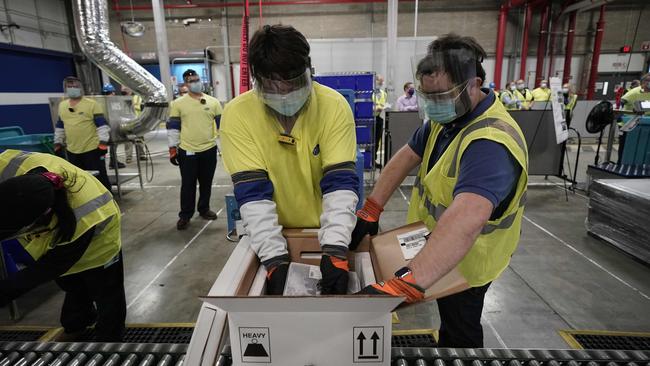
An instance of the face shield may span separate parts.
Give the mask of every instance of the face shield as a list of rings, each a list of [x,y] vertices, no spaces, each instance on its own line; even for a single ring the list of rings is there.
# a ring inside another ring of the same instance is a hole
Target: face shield
[[[79,98],[83,96],[84,94],[83,86],[80,80],[75,77],[66,77],[63,82],[63,89],[66,97],[73,99]]]
[[[308,68],[304,73],[299,76],[289,80],[284,80],[270,79],[262,77],[254,80],[254,90],[266,105],[281,115],[287,117],[295,116],[303,107],[311,94],[312,85],[311,78],[311,73]]]
[[[469,95],[469,90],[476,86],[476,58],[472,51],[461,49],[453,49],[442,51],[435,51],[424,56],[414,58],[412,64],[415,82],[415,89],[417,94],[420,117],[441,124],[447,124],[471,111],[471,99]]]

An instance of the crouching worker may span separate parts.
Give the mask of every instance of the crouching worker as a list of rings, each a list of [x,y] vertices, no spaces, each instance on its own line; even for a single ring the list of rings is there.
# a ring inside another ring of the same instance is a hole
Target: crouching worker
[[[125,328],[126,309],[120,231],[120,211],[110,192],[93,176],[62,159],[52,155],[11,150],[0,153],[0,201],[2,205],[0,212],[0,240],[16,239],[34,261],[23,269],[0,281],[0,305],[4,305],[41,284],[53,279],[65,293],[60,320],[67,334],[77,333],[95,324],[96,341],[107,342],[120,342]]]

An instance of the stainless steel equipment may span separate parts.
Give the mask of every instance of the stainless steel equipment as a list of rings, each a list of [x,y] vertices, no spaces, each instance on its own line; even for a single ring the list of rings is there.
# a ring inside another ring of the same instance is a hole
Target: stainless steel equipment
[[[85,55],[101,69],[122,84],[127,86],[143,98],[145,108],[139,116],[121,120],[118,125],[111,124],[111,142],[120,142],[136,136],[141,136],[154,128],[167,119],[168,111],[168,102],[166,90],[163,84],[137,63],[121,51],[110,39],[108,20],[108,8],[106,0],[74,0],[73,3],[75,28],[80,45]]]

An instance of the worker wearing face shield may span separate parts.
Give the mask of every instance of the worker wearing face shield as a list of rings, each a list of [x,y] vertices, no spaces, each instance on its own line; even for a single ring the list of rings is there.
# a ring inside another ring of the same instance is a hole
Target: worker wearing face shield
[[[95,325],[95,341],[106,342],[119,342],[125,329],[126,308],[120,232],[120,211],[110,192],[92,175],[62,159],[49,154],[27,152],[15,150],[7,150],[0,154],[0,201],[2,205],[0,212],[0,240],[16,239],[24,250],[21,270],[0,281],[0,305],[4,305],[41,284],[54,280],[65,293],[60,319],[66,334],[71,335],[84,331],[90,326]]]
[[[196,209],[202,218],[208,220],[217,220],[217,214],[210,209],[210,201],[213,177],[216,170],[218,149],[217,144],[218,130],[222,112],[221,103],[215,98],[203,93],[203,84],[195,70],[189,69],[183,73],[184,82],[188,85],[188,93],[172,102],[167,127],[170,163],[179,167],[181,178],[181,189],[179,218],[176,226],[178,231],[187,229]],[[199,197],[197,203],[196,196],[197,182],[199,187]]]
[[[291,26],[277,25],[266,25],[252,36],[249,49],[249,63],[254,81],[254,89],[237,97],[225,107],[221,131],[224,163],[231,176],[245,231],[251,246],[267,270],[267,294],[278,295],[283,293],[290,259],[282,229],[320,227],[318,235],[323,253],[320,265],[322,276],[320,286],[323,294],[341,294],[347,292],[348,266],[347,255],[350,236],[355,224],[354,209],[358,201],[359,180],[355,172],[356,150],[355,124],[352,112],[346,100],[336,91],[312,81],[309,55],[310,47],[304,35]]]
[[[482,348],[483,335],[480,321],[485,293],[490,285],[507,266],[519,240],[527,180],[528,156],[524,137],[517,124],[491,91],[480,87],[486,75],[481,63],[486,54],[483,49],[472,37],[461,37],[453,34],[444,36],[431,43],[427,54],[415,62],[416,90],[425,124],[417,130],[410,141],[387,164],[361,210],[357,213],[358,221],[352,236],[351,249],[367,234],[377,234],[379,217],[386,203],[412,169],[420,166],[411,197],[407,222],[423,221],[431,232],[426,244],[408,266],[397,271],[393,279],[366,287],[361,294],[385,294],[404,297],[407,303],[423,300],[424,291],[456,267],[470,285],[469,289],[437,300],[441,321],[439,346],[444,347],[463,347]]]
[[[110,129],[105,118],[101,107],[94,99],[84,97],[83,88],[80,80],[75,77],[66,77],[63,82],[64,92],[66,98],[59,103],[58,112],[58,120],[55,126],[54,143],[55,153],[59,156],[64,156],[63,150],[64,146],[67,151],[67,157],[70,162],[81,169],[95,171],[99,173],[97,177],[107,189],[111,190],[111,185],[106,171],[105,156],[108,151],[108,144],[110,137]]]

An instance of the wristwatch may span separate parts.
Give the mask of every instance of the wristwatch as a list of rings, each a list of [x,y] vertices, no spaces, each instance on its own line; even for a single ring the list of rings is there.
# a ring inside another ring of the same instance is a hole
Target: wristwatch
[[[395,276],[400,279],[402,279],[408,276],[408,275],[412,275],[412,273],[411,269],[405,266],[401,268],[395,272]]]

